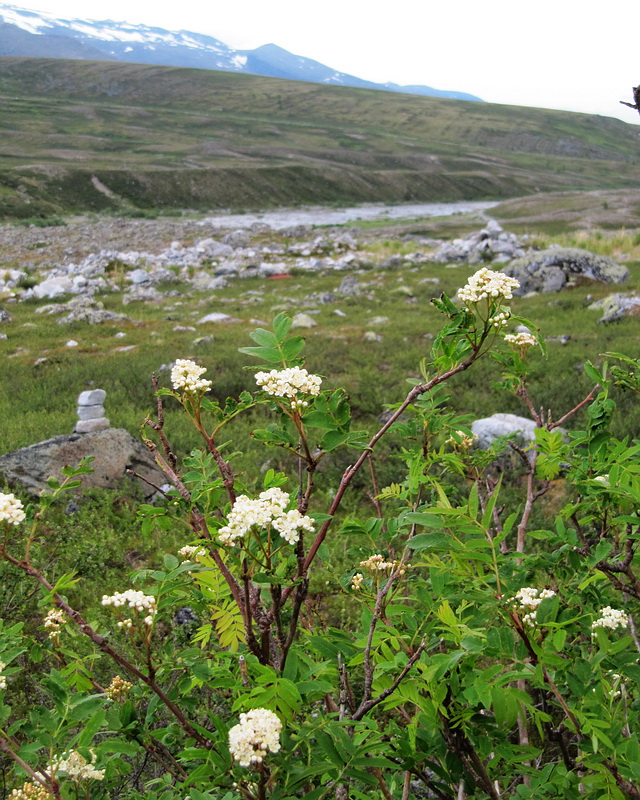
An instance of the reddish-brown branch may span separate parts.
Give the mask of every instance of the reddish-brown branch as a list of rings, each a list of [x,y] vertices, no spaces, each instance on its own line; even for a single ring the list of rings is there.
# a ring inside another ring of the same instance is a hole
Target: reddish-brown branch
[[[67,615],[78,627],[82,633],[86,636],[103,652],[109,656],[125,670],[143,682],[152,690],[175,717],[185,732],[194,739],[203,747],[208,748],[212,746],[210,740],[198,733],[179,708],[166,694],[152,677],[144,673],[132,664],[109,644],[107,640],[96,632],[75,609],[70,606],[38,570],[24,562],[20,562],[5,552],[4,557],[36,580],[51,593],[55,605],[65,611]]]
[[[562,425],[572,416],[586,404],[592,400],[600,386],[596,385],[584,399],[556,422],[550,423],[546,426],[548,430],[552,430]]]
[[[343,475],[337,492],[328,512],[330,518],[323,523],[305,559],[300,576],[307,572],[326,536],[334,516],[340,505],[344,495],[352,480],[359,471],[379,441],[412,403],[419,397],[445,381],[469,368],[480,355],[480,344],[469,358],[444,373],[435,377],[426,383],[417,385],[410,391],[405,399],[387,421],[370,440],[355,464],[347,468]],[[283,602],[291,592],[291,587],[287,587],[283,595]]]
[[[58,800],[60,800],[60,794],[58,785],[55,779],[42,770],[40,775],[35,771],[15,753],[9,745],[4,739],[0,738],[0,749],[4,752],[30,776],[32,780],[38,783],[42,786]]]

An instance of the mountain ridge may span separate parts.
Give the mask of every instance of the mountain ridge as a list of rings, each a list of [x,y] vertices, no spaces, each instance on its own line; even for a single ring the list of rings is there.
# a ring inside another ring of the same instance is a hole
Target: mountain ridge
[[[541,192],[635,187],[640,181],[640,158],[636,127],[615,119],[580,113],[443,99],[250,75],[233,72],[105,61],[4,57],[0,59],[0,105],[2,109],[3,147],[0,151],[0,218],[29,218],[92,211],[139,215],[173,209],[250,209],[301,205],[467,201],[514,197]]]
[[[376,89],[386,91],[482,102],[481,98],[463,92],[440,90],[427,86],[401,86],[391,83],[382,84],[369,81],[336,70],[312,59],[294,54],[275,44],[265,44],[253,50],[237,50],[210,36],[185,30],[174,31],[147,25],[139,25],[111,20],[67,19],[13,5],[0,3],[0,56],[15,56],[86,59],[200,68],[236,72],[327,84]]]

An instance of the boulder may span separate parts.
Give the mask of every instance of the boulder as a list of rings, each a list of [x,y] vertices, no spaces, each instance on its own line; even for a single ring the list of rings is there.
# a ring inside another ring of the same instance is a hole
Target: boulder
[[[145,284],[150,282],[151,280],[149,273],[145,270],[140,268],[134,270],[127,275],[127,280],[131,283],[135,285]]]
[[[32,288],[33,296],[39,299],[49,299],[73,292],[76,288],[70,278],[66,277],[54,277],[44,281]]]
[[[599,310],[603,312],[603,316],[597,322],[605,324],[617,320],[628,314],[635,314],[640,313],[640,296],[636,295],[628,295],[620,293],[615,293],[593,303],[588,306],[588,310]]]
[[[199,319],[197,324],[216,323],[233,323],[241,321],[222,312],[212,312]]]
[[[233,254],[233,249],[229,243],[222,243],[210,238],[209,238],[198,241],[196,245],[197,251],[203,254],[207,257],[212,258],[225,257]]]
[[[317,323],[312,317],[307,314],[303,313],[298,313],[293,317],[292,324],[292,328],[309,328],[316,327]]]
[[[517,445],[526,446],[535,439],[535,424],[533,420],[509,413],[496,413],[490,417],[476,420],[472,424],[471,428],[473,433],[477,438],[477,445],[482,449],[489,449],[496,438],[507,435],[512,437]]]
[[[530,292],[547,292],[558,291],[572,278],[582,277],[606,283],[620,283],[626,281],[629,275],[627,268],[610,258],[594,254],[582,249],[557,247],[535,252],[514,260],[500,271],[520,281],[520,287],[517,293],[522,294]]]
[[[0,474],[11,487],[37,495],[47,487],[46,480],[51,476],[63,480],[61,470],[66,465],[76,466],[83,457],[94,456],[93,472],[82,476],[82,487],[115,489],[127,484],[140,486],[146,499],[155,494],[155,489],[144,482],[126,475],[128,469],[134,470],[155,485],[160,486],[166,482],[165,476],[158,468],[146,447],[124,429],[109,429],[92,433],[63,435],[0,456]]]

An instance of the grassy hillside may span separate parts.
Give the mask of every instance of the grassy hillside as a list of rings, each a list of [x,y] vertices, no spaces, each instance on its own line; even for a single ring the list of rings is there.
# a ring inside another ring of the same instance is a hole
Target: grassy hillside
[[[540,191],[632,187],[640,180],[640,151],[635,127],[617,120],[583,114],[392,94],[373,90],[332,87],[229,73],[145,65],[0,57],[0,128],[3,144],[0,160],[0,216],[26,217],[72,211],[171,208],[257,207],[301,203],[478,199],[511,197]]]

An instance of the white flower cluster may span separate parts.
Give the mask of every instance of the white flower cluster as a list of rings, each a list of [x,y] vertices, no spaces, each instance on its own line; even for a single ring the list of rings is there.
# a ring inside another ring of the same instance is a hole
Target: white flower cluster
[[[523,617],[523,623],[532,626],[536,624],[536,615],[538,607],[544,599],[554,597],[556,593],[549,589],[538,590],[537,588],[529,587],[524,587],[517,592],[513,599],[520,607],[521,611],[526,612]]]
[[[4,662],[0,662],[0,690],[2,691],[6,690],[7,682],[6,676],[2,675],[2,671],[3,671],[6,665]]]
[[[243,767],[248,767],[254,764],[260,764],[268,751],[276,754],[280,749],[280,743],[279,739],[282,728],[282,723],[276,714],[264,708],[259,708],[240,714],[240,723],[232,727],[229,732],[229,750],[234,759]]]
[[[11,493],[5,494],[0,492],[0,521],[4,521],[14,526],[20,524],[26,517],[22,502]]]
[[[628,619],[627,614],[623,611],[607,606],[599,610],[600,616],[594,620],[591,626],[593,631],[599,628],[603,628],[613,630],[617,628],[623,628],[628,626]]]
[[[53,800],[53,795],[47,791],[45,787],[41,785],[29,782],[25,782],[20,789],[13,789],[9,796],[9,800]]]
[[[62,626],[67,624],[68,619],[65,613],[61,609],[55,608],[49,611],[44,619],[44,627],[49,631],[48,635],[49,639],[53,640],[57,639]]]
[[[206,549],[202,547],[190,545],[184,545],[177,553],[185,559],[182,563],[194,562],[198,556],[203,556],[207,554]]]
[[[54,761],[53,766],[56,772],[61,771],[65,772],[67,777],[75,781],[96,779],[94,780],[102,780],[106,771],[95,769],[94,765],[96,761],[96,755],[91,749],[91,763],[76,750],[71,750]]]
[[[115,608],[119,608],[126,605],[139,613],[143,613],[147,612],[143,620],[145,625],[150,626],[153,622],[153,618],[157,612],[155,596],[145,595],[142,591],[130,589],[120,593],[116,592],[113,596],[103,595],[101,602],[103,606],[111,606]],[[129,618],[118,621],[118,627],[129,629],[133,627],[133,620]]]
[[[268,394],[272,396],[286,399],[290,401],[290,405],[293,410],[305,407],[309,404],[303,397],[319,395],[322,380],[319,376],[308,373],[306,369],[298,367],[292,367],[281,370],[272,370],[268,372],[259,372],[255,374],[256,383]]]
[[[376,554],[371,556],[367,559],[360,562],[360,565],[372,571],[381,571],[394,569],[398,565],[398,560],[391,561],[387,561],[383,555],[379,554]]]
[[[363,573],[357,573],[352,576],[351,582],[352,590],[357,591],[361,589],[364,579]]]
[[[467,284],[458,291],[458,298],[468,306],[479,302],[485,299],[493,300],[498,298],[507,300],[512,298],[514,289],[519,288],[520,284],[516,279],[508,277],[504,273],[493,271],[487,268],[482,268],[469,278]]]
[[[493,326],[494,328],[498,328],[506,326],[511,315],[509,311],[504,311],[495,315],[489,319],[489,324]]]
[[[526,332],[522,332],[515,334],[505,334],[504,341],[516,348],[525,351],[531,347],[539,344],[538,339],[533,334]]]
[[[181,390],[191,393],[196,393],[201,390],[207,391],[213,382],[199,377],[206,372],[206,368],[200,366],[191,360],[183,359],[177,359],[171,371],[171,380],[174,390]]]
[[[310,517],[302,515],[296,510],[285,512],[285,508],[289,503],[289,494],[276,487],[262,492],[257,499],[253,500],[244,495],[238,496],[228,517],[228,524],[219,530],[219,539],[223,544],[234,545],[238,539],[243,538],[252,527],[265,528],[271,524],[289,544],[295,544],[299,539],[301,530],[313,532],[313,521]]]
[[[470,449],[479,437],[476,434],[468,435],[461,430],[457,430],[456,433],[460,440],[459,442],[455,438],[451,437],[446,440],[446,443],[457,449],[465,451]]]
[[[301,514],[297,509],[293,509],[274,519],[273,526],[279,533],[282,538],[292,545],[299,541],[300,537],[300,531],[306,531],[312,533],[314,530],[314,521],[309,517]]]

